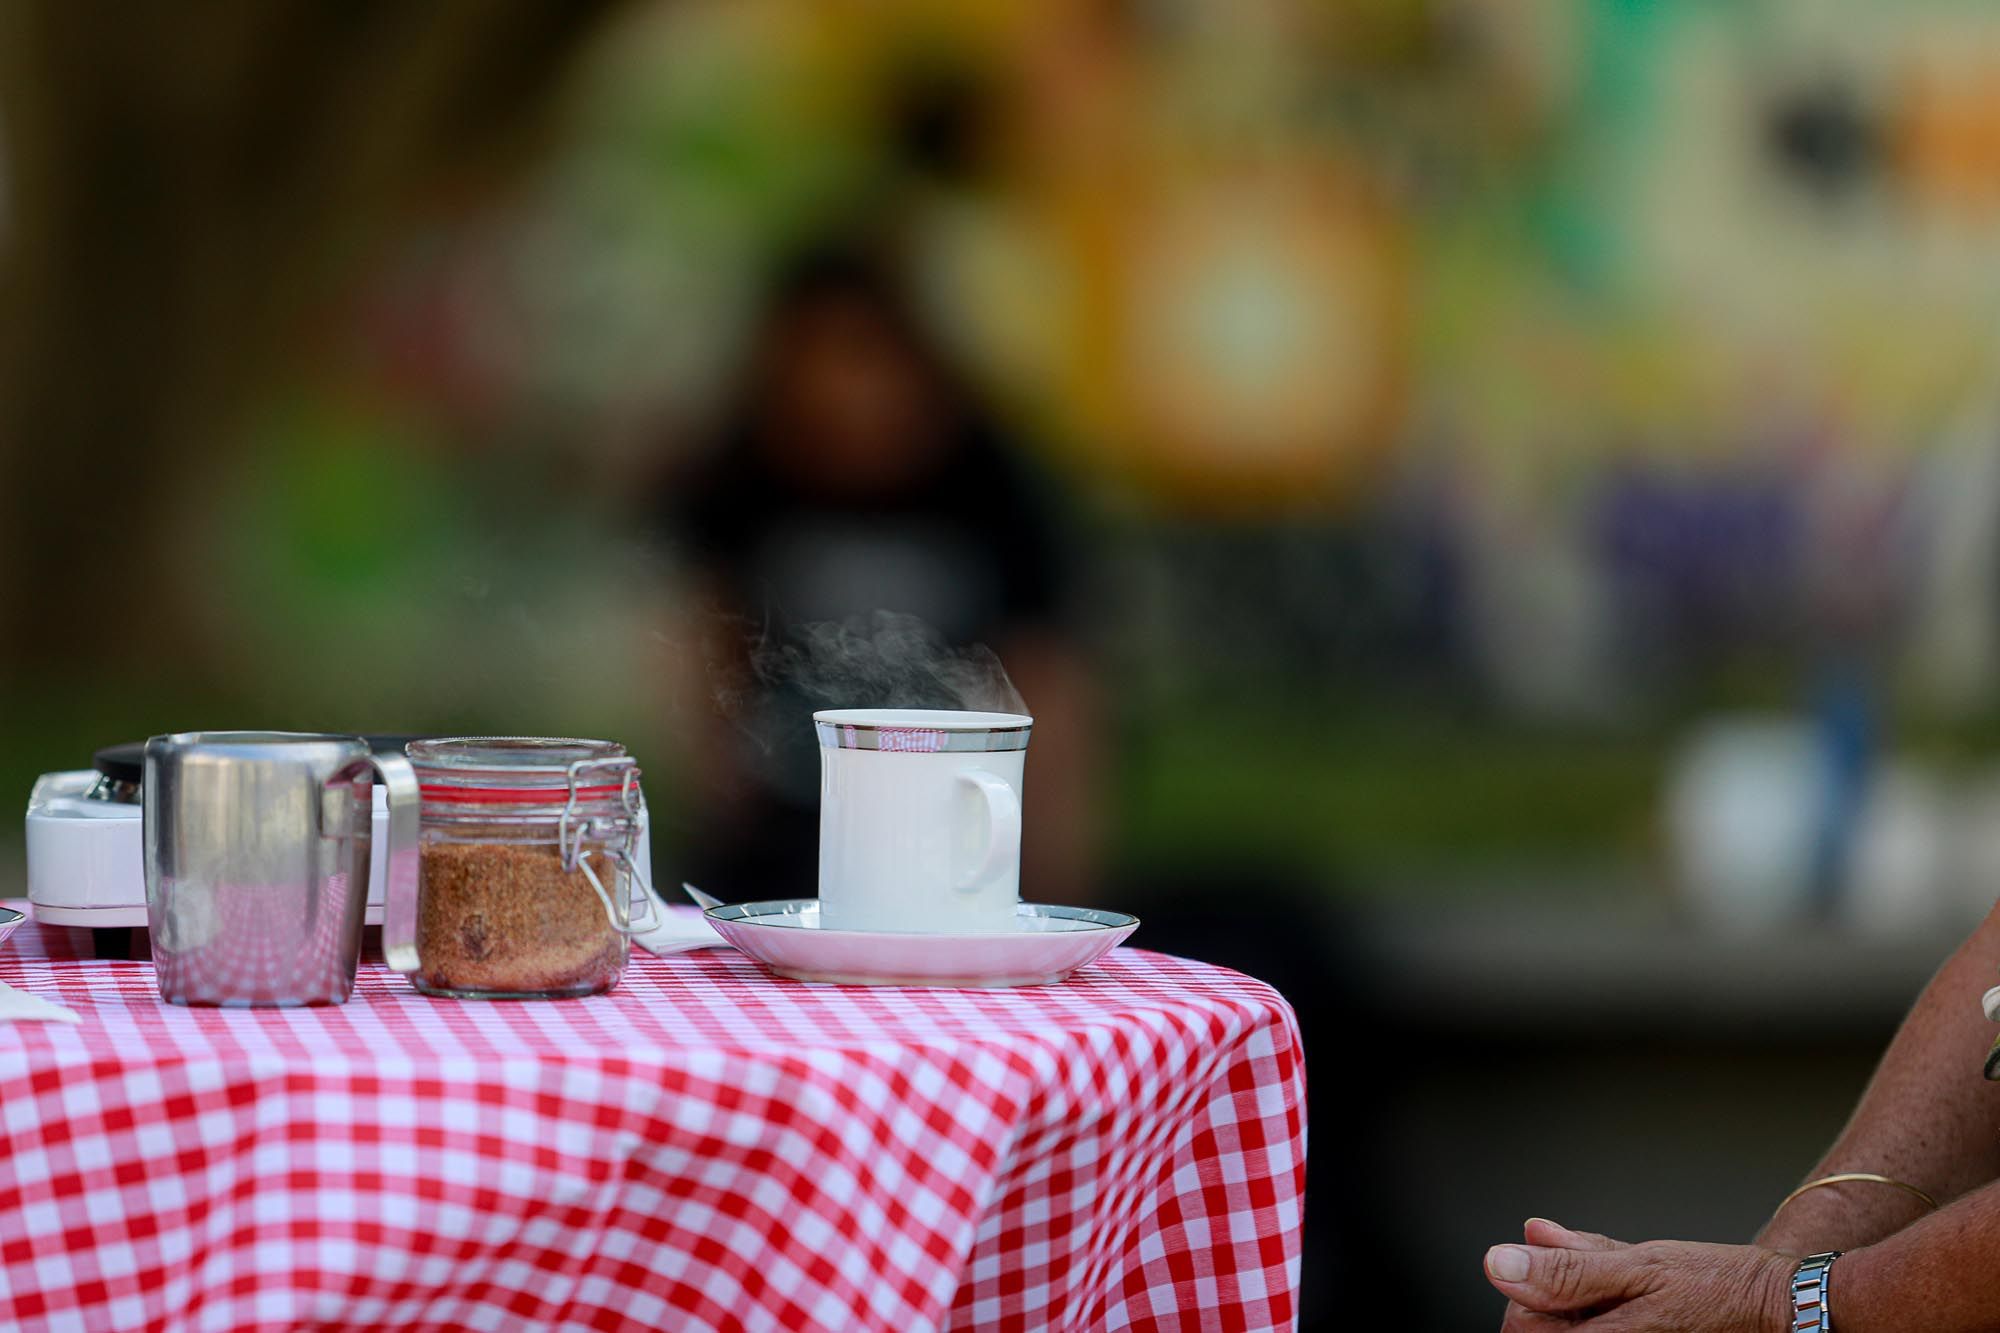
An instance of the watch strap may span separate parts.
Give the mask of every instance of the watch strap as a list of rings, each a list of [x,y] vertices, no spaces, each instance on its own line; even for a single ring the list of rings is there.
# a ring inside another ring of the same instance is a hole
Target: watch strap
[[[1795,1333],[1832,1333],[1833,1327],[1829,1301],[1831,1267],[1842,1252],[1830,1251],[1807,1256],[1796,1267],[1791,1283],[1793,1317],[1791,1326]]]

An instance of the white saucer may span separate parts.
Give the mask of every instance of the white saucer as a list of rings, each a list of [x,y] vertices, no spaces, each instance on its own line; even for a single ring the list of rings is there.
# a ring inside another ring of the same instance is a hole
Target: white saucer
[[[796,899],[719,906],[706,911],[706,917],[723,938],[778,975],[802,981],[884,986],[1007,987],[1057,983],[1131,936],[1139,921],[1125,913],[1054,905],[1020,903],[1013,932],[979,935],[942,935],[834,930],[821,927],[818,899]]]
[[[0,906],[0,943],[4,943],[7,938],[26,918],[24,914],[18,911]]]

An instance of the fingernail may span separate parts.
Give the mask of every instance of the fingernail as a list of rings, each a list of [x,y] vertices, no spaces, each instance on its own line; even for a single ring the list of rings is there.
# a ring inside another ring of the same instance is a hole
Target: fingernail
[[[1489,1250],[1486,1257],[1486,1270],[1493,1279],[1504,1282],[1519,1282],[1525,1280],[1529,1272],[1530,1258],[1528,1251],[1518,1246],[1502,1245]]]
[[[1532,1217],[1526,1221],[1529,1226],[1537,1223],[1567,1235],[1574,1234],[1561,1224],[1545,1217]]]

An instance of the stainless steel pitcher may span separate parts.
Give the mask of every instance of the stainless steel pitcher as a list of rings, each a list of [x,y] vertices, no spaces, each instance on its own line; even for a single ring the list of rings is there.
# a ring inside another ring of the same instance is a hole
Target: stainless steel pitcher
[[[154,737],[146,744],[142,790],[146,888],[152,953],[162,999],[186,1005],[281,1006],[342,1003],[352,992],[368,894],[373,780],[378,774],[387,789],[390,836],[387,862],[389,896],[413,896],[418,869],[418,789],[410,764],[400,756],[376,755],[359,736],[260,732],[196,732]]]

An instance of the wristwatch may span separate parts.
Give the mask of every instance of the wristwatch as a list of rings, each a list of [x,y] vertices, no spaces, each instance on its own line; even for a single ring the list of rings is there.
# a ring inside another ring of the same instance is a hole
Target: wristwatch
[[[1797,1265],[1791,1283],[1794,1333],[1833,1333],[1833,1324],[1829,1305],[1830,1269],[1842,1252],[1832,1251],[1809,1255]]]

